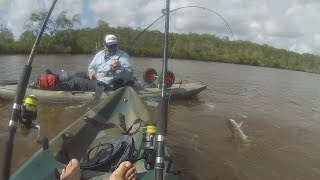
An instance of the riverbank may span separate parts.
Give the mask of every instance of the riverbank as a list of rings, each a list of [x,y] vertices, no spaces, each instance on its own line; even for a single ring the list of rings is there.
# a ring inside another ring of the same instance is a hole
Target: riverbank
[[[301,54],[283,49],[278,49],[266,44],[261,45],[252,42],[239,40],[237,41],[230,41],[227,37],[221,38],[214,35],[190,33],[186,34],[170,33],[169,40],[169,53],[171,58],[180,59],[187,59],[249,65],[276,68],[315,73],[320,73],[320,57],[316,55],[306,53]],[[114,34],[119,38],[119,49],[126,49],[127,53],[135,57],[148,57],[161,58],[163,55],[162,43],[163,35],[160,31],[152,30],[143,32],[143,29],[134,29],[127,27],[110,27],[106,22],[101,22],[96,28],[72,29],[59,30],[52,34],[46,34],[42,39],[39,47],[36,53],[43,54],[94,54],[103,48],[102,40],[106,32]],[[29,54],[36,35],[29,31],[25,31],[21,36],[18,41],[12,39],[8,39],[0,42],[0,54]],[[144,33],[141,37],[133,43],[132,42],[140,33]]]

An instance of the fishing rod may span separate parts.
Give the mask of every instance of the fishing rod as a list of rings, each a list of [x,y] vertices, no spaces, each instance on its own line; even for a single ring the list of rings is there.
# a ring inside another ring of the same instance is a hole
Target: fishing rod
[[[46,17],[43,24],[40,32],[37,37],[32,49],[27,63],[24,67],[22,74],[21,74],[19,83],[17,87],[16,95],[14,101],[12,114],[11,119],[9,122],[9,134],[8,138],[6,142],[5,155],[2,168],[1,175],[2,180],[8,180],[10,176],[11,164],[13,149],[14,144],[13,143],[15,134],[17,129],[17,125],[21,118],[22,106],[23,100],[25,96],[26,91],[30,76],[32,69],[32,63],[34,58],[35,52],[39,44],[40,40],[42,36],[51,14],[57,1],[58,0],[54,0]]]
[[[169,26],[170,4],[170,0],[166,0],[166,9],[162,11],[164,13],[165,17],[165,24],[164,45],[164,54],[162,66],[162,76],[161,97],[159,107],[158,115],[159,118],[157,122],[157,128],[156,141],[155,139],[156,145],[156,149],[155,170],[155,179],[158,180],[163,180],[163,174],[165,163],[165,152],[164,154],[165,146],[165,137],[167,134],[168,109],[168,105],[167,88],[166,81],[168,65],[168,55],[169,33]]]
[[[185,6],[176,8],[169,11],[170,13],[173,12],[183,9],[192,8],[196,8],[204,10],[206,10],[215,14],[219,16],[226,24],[232,36],[232,40],[234,40],[234,35],[231,27],[224,17],[219,13],[211,9],[205,7],[193,5],[189,5],[191,6]],[[162,15],[156,19],[148,26],[141,31],[127,46],[122,52],[118,58],[119,60],[126,51],[139,39],[141,35],[145,32],[158,21],[162,18],[166,16],[166,15],[163,11],[163,15]],[[99,91],[97,97],[96,95],[95,100],[96,98],[95,103],[96,101],[97,103],[101,96],[103,91]]]
[[[192,5],[190,6],[186,6],[180,7],[170,10],[170,13],[176,11],[183,9],[192,8],[196,8],[204,10],[206,10],[215,14],[219,16],[226,24],[232,36],[233,41],[234,39],[234,35],[230,25],[229,24],[223,16],[219,13],[211,9],[205,7]],[[148,26],[136,36],[134,40],[132,40],[129,44],[124,50],[122,54],[120,56],[130,48],[132,44],[136,42],[145,31],[147,30],[159,20],[165,16],[165,14],[162,15],[156,19]]]

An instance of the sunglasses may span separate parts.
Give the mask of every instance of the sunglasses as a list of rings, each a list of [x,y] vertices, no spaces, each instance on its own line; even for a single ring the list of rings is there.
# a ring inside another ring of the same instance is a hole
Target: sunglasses
[[[117,44],[107,45],[106,43],[105,46],[109,49],[115,49],[117,46]]]

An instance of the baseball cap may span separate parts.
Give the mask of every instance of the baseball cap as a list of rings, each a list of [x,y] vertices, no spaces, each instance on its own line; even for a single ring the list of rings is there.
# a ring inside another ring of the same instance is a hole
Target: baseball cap
[[[112,35],[106,35],[105,40],[105,44],[106,46],[110,46],[118,43],[117,40],[116,36]]]

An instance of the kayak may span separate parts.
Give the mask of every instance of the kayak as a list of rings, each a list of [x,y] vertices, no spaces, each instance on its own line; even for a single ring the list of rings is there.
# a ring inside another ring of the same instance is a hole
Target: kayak
[[[26,95],[34,95],[38,98],[40,102],[68,103],[77,103],[88,102],[93,101],[95,96],[95,92],[73,91],[53,91],[37,89],[27,88]],[[206,88],[206,85],[199,83],[186,83],[182,84],[174,84],[167,90],[170,100],[185,99],[191,98],[197,95]],[[145,101],[151,100],[154,101],[158,101],[161,94],[161,89],[157,88],[145,88],[142,90],[138,90],[137,92],[140,97]],[[0,99],[13,100],[16,94],[17,85],[0,85]],[[106,91],[101,95],[100,99],[104,99],[111,95],[115,91]]]
[[[123,139],[128,138],[133,141],[128,148],[132,149],[131,161],[137,169],[137,179],[154,179],[155,175],[155,169],[147,166],[146,149],[146,129],[148,129],[150,124],[154,123],[149,112],[139,96],[132,87],[124,87],[117,90],[98,104],[77,120],[55,137],[48,143],[43,143],[43,148],[36,153],[11,176],[10,180],[35,179],[56,179],[71,158],[76,158],[83,164],[89,159],[102,154],[98,150],[94,148],[102,144],[114,143],[114,139]],[[110,170],[106,172],[99,170],[95,170],[82,168],[81,173],[82,179],[108,179],[111,174]],[[165,156],[164,179],[178,179],[178,177],[168,152],[165,150]],[[116,151],[116,144],[111,151]],[[89,154],[94,157],[89,158]]]

